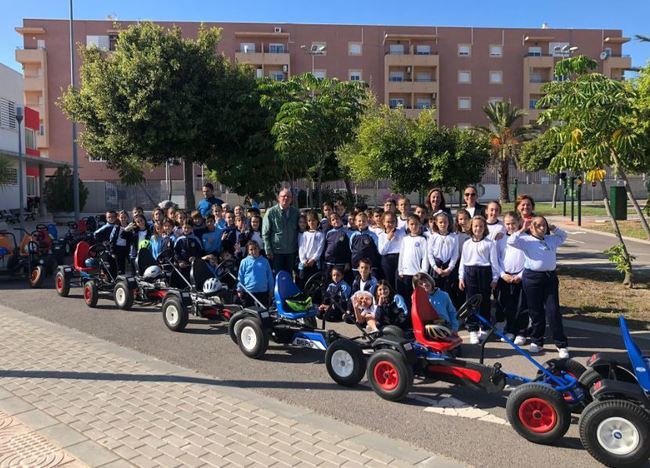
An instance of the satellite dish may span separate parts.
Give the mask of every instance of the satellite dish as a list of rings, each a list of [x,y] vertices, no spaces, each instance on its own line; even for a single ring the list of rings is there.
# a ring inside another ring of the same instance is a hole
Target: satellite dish
[[[599,56],[601,60],[604,60],[608,58],[609,54],[607,51],[602,51]]]

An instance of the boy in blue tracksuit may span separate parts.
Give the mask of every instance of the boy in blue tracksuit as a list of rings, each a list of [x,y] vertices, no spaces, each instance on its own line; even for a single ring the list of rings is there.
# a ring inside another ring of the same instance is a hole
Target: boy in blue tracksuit
[[[319,308],[318,314],[319,318],[323,318],[328,321],[340,321],[345,313],[352,293],[349,285],[344,279],[343,267],[335,266],[331,268],[331,277],[332,281],[327,287],[323,295],[323,301]]]
[[[266,307],[268,307],[270,295],[273,289],[274,281],[272,270],[269,261],[260,254],[260,246],[254,241],[249,241],[246,245],[248,256],[241,261],[239,268],[237,291],[245,306],[255,305],[252,299],[244,289],[253,294],[257,300]]]
[[[325,241],[323,252],[323,260],[325,267],[325,273],[329,278],[332,268],[337,267],[345,274],[350,271],[350,265],[351,257],[349,237],[347,229],[343,225],[340,216],[336,213],[330,214],[330,222],[331,228],[325,235]]]
[[[358,268],[360,260],[365,258],[370,260],[372,273],[376,277],[379,275],[381,262],[378,250],[378,238],[376,234],[369,229],[368,218],[367,214],[361,210],[356,216],[354,220],[357,230],[350,234],[351,266],[353,271],[358,274]]]
[[[211,214],[206,217],[205,223],[206,225],[206,229],[202,236],[202,243],[203,249],[205,254],[218,254],[221,249],[221,237],[222,231],[216,228],[216,221],[214,215]]]

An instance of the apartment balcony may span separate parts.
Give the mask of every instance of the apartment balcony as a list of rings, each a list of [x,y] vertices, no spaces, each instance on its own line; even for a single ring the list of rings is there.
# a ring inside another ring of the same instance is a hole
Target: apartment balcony
[[[387,53],[385,56],[385,66],[389,67],[392,66],[406,66],[429,67],[437,67],[439,64],[439,56],[436,54],[425,55],[415,54],[395,54]]]
[[[525,90],[527,94],[543,94],[542,90],[543,86],[548,82],[546,81],[532,81],[528,83],[527,83],[525,87]]]
[[[437,81],[386,81],[386,92],[391,93],[416,93],[423,94],[438,93],[438,85]]]
[[[235,58],[237,62],[242,64],[263,65],[290,65],[290,54],[288,53],[250,52],[235,52]]]
[[[16,56],[16,61],[22,64],[31,63],[44,63],[45,59],[46,51],[44,48],[36,49],[24,49],[20,48],[16,49],[15,58]]]
[[[524,57],[524,66],[526,69],[533,68],[554,68],[554,57],[549,55],[528,55]]]
[[[37,149],[45,149],[49,147],[49,139],[47,135],[43,135],[37,134],[37,135],[36,139]]]
[[[603,73],[605,76],[612,77],[612,70],[625,70],[631,68],[632,64],[631,57],[629,56],[619,56],[609,55],[603,62]]]
[[[45,82],[43,76],[24,76],[24,92],[38,92],[42,93],[45,87]]]

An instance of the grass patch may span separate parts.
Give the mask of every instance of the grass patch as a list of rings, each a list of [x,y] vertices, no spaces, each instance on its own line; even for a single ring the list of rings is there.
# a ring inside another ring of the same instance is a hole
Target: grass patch
[[[579,269],[566,266],[559,266],[558,271],[560,282],[560,301],[564,317],[610,325],[618,327],[618,316],[623,313],[631,328],[639,330],[650,330],[650,321],[650,273],[644,272],[637,272],[634,277],[635,286],[631,289],[622,285],[623,276],[615,271],[610,271]]]
[[[618,221],[618,223],[621,233],[624,237],[628,237],[647,240],[648,238],[640,222],[641,221]],[[605,223],[584,223],[583,225],[585,228],[608,233],[614,233],[614,230],[610,222]]]

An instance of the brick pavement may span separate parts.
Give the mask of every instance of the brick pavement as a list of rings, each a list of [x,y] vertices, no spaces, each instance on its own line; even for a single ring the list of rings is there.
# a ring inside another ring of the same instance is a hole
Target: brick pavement
[[[26,460],[37,455],[44,457],[39,466],[99,466],[106,467],[139,466],[404,466],[464,466],[454,461],[368,431],[258,394],[168,363],[67,328],[0,306],[0,315],[3,325],[0,329],[0,466],[35,466]],[[2,420],[10,420],[14,428],[10,434],[2,425]]]

